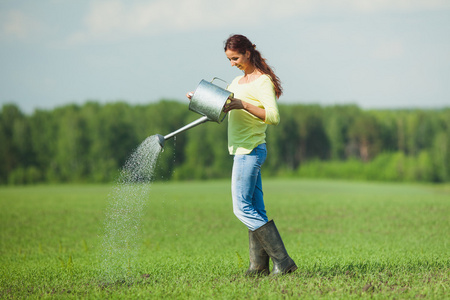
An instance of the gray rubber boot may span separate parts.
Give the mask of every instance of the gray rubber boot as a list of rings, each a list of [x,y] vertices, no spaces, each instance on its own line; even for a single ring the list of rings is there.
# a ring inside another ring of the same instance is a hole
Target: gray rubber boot
[[[249,250],[250,264],[248,269],[246,273],[247,276],[269,275],[270,271],[269,266],[269,256],[264,249],[259,240],[253,232],[249,229]]]
[[[273,269],[271,273],[271,276],[290,273],[298,269],[295,263],[288,254],[286,250],[283,242],[275,224],[272,220],[270,221],[253,232],[261,243],[267,254],[272,258],[273,264]]]

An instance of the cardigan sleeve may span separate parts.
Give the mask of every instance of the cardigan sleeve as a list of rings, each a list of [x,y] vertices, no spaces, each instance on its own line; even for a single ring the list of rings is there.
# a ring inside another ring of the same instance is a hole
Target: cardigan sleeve
[[[280,118],[274,86],[269,76],[267,75],[262,75],[265,77],[259,83],[257,95],[258,99],[264,108],[266,112],[265,123],[272,125],[278,125],[280,121]]]

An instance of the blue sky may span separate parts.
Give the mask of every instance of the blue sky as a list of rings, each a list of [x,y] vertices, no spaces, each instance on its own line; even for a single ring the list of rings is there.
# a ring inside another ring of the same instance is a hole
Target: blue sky
[[[0,0],[0,104],[15,103],[29,114],[36,108],[49,109],[71,103],[83,103],[90,100],[106,103],[120,100],[135,104],[150,103],[164,98],[184,101],[186,92],[194,89],[201,79],[211,79],[214,75],[229,82],[241,72],[231,67],[223,52],[223,42],[232,32],[247,35],[275,69],[283,83],[285,93],[280,99],[280,103],[312,103],[326,105],[354,103],[363,108],[437,108],[450,105],[450,0],[318,0],[312,1],[274,0],[236,0],[222,1],[200,0],[155,0],[151,1],[115,0],[70,0],[10,1]]]

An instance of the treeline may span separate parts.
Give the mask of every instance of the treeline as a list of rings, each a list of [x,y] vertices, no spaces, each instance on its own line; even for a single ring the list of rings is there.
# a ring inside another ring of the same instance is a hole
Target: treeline
[[[281,122],[278,126],[269,126],[267,140],[269,154],[263,169],[266,175],[371,179],[376,180],[442,182],[450,182],[450,109],[432,110],[363,110],[353,105],[338,106],[296,105],[280,104]],[[188,111],[187,103],[163,100],[157,103],[145,105],[130,105],[122,102],[106,104],[91,102],[81,105],[69,105],[51,110],[36,110],[30,115],[25,114],[14,104],[3,105],[0,114],[0,184],[26,184],[44,182],[112,182],[127,158],[144,139],[153,134],[168,134],[199,117],[196,113]],[[167,141],[155,171],[156,180],[204,179],[230,177],[232,160],[227,151],[227,126],[225,121],[221,124],[210,122],[199,126],[180,134],[172,141]]]

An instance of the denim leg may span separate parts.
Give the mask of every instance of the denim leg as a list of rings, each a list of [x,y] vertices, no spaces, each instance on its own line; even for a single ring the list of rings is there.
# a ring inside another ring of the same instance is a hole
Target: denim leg
[[[254,207],[257,212],[264,220],[264,224],[268,222],[267,214],[266,213],[263,195],[262,180],[261,175],[261,171],[259,171],[253,195],[252,203]],[[258,228],[260,227],[259,225]]]
[[[234,159],[232,175],[232,187],[233,209],[234,213],[239,220],[251,230],[254,231],[269,221],[266,214],[263,196],[261,174],[261,167],[265,160],[266,156],[266,147],[264,143],[255,148],[250,154],[242,155],[235,155]]]

